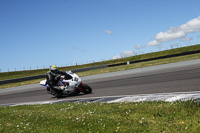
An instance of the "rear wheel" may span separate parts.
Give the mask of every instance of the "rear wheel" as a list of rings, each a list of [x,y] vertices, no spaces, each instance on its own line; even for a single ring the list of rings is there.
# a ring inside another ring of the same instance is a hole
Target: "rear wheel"
[[[92,92],[92,88],[86,84],[83,83],[81,87],[83,89],[83,93],[88,94],[90,94]]]

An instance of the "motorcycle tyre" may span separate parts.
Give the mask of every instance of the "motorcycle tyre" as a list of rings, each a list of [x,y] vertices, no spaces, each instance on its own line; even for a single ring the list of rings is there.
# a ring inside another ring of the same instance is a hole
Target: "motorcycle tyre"
[[[63,94],[63,90],[59,90],[55,89],[53,90],[52,91],[51,89],[50,94],[56,97],[57,98],[61,98]],[[50,88],[49,87],[49,89],[50,89]]]
[[[45,88],[47,89],[47,93],[50,94],[52,94],[50,88],[49,87]]]
[[[74,91],[75,94],[79,94],[80,92],[80,91],[77,87]]]
[[[82,83],[84,84],[80,87],[83,89],[83,93],[88,94],[90,94],[92,92],[92,88],[86,84]]]
[[[64,91],[61,90],[56,90],[55,98],[56,97],[57,98],[61,98],[63,94],[62,92]]]

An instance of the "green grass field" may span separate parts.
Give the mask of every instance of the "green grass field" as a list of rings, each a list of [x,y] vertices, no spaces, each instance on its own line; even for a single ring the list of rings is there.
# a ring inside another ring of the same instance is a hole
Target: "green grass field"
[[[19,133],[26,132],[61,132],[65,133],[72,132],[72,133],[77,132],[102,132],[106,133],[117,132],[159,132],[166,133],[177,132],[184,133],[189,132],[198,133],[200,130],[200,110],[199,103],[192,101],[170,103],[166,102],[151,102],[129,103],[116,103],[112,104],[104,103],[68,103],[44,105],[34,105],[28,106],[28,105],[12,107],[0,107],[0,132],[4,133],[13,132]]]

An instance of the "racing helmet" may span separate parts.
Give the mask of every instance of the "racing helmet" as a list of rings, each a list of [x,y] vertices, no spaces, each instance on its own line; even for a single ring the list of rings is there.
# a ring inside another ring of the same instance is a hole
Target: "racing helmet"
[[[58,69],[56,65],[52,65],[51,67],[50,65],[50,70],[53,74],[57,74],[58,73]]]

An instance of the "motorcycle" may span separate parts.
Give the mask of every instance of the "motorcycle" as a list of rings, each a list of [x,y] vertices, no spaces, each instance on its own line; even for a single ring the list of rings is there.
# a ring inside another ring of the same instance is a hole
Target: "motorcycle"
[[[90,94],[92,92],[92,88],[86,84],[82,82],[81,78],[76,74],[70,71],[66,72],[68,74],[73,78],[70,79],[66,79],[64,75],[60,75],[60,77],[57,83],[57,87],[60,88],[56,90],[58,94],[57,98],[58,97],[60,97],[64,94],[79,94],[81,92],[85,94]],[[53,95],[51,91],[50,90],[48,83],[47,85],[47,80],[42,80],[41,82],[40,80],[40,85],[47,87],[47,92]]]

